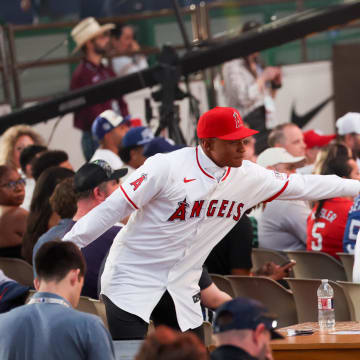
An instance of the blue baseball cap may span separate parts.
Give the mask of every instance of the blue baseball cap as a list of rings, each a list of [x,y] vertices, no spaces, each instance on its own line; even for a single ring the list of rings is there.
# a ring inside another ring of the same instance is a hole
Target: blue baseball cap
[[[29,291],[30,287],[22,285],[14,281],[5,281],[0,286],[0,313],[2,313],[10,310],[13,308],[24,304]]]
[[[185,147],[185,145],[176,145],[172,144],[166,139],[162,137],[157,137],[155,138],[145,145],[144,149],[143,154],[145,157],[149,157],[154,155],[158,153],[167,153]]]
[[[138,127],[136,127],[131,129],[127,132],[122,140],[122,147],[139,146],[144,145],[148,143],[153,140],[154,136],[150,129],[146,127],[142,126]]]
[[[96,117],[92,125],[91,129],[92,135],[96,141],[100,141],[107,133],[111,131],[118,126],[125,124],[130,126],[130,116],[124,117],[112,110],[106,110]]]
[[[284,337],[274,330],[278,325],[273,314],[268,313],[267,308],[257,301],[249,298],[239,297],[227,302],[217,309],[214,327],[214,333],[219,333],[232,330],[243,330],[247,329],[251,330],[255,330],[258,325],[262,323],[264,324],[266,328],[271,334],[271,339],[282,339]]]

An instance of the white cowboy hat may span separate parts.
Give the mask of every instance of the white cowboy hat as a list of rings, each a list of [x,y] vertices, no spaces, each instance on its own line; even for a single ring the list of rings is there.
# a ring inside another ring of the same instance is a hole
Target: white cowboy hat
[[[114,28],[115,28],[115,25],[110,23],[109,24],[105,24],[101,26],[93,17],[88,17],[75,26],[75,28],[71,31],[71,35],[77,46],[72,53],[77,52],[87,41],[92,39],[105,32]]]

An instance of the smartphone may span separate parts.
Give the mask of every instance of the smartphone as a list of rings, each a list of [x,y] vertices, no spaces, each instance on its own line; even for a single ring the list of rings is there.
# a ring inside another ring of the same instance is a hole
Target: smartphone
[[[295,261],[293,260],[289,260],[280,265],[280,267],[283,267],[291,263],[295,263]]]

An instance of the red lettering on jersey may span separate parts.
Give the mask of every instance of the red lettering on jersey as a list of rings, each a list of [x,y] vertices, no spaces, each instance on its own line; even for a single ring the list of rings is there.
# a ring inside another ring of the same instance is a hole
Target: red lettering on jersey
[[[216,206],[213,206],[218,203],[218,200],[211,200],[208,207],[207,215],[208,217],[212,217],[214,215],[216,208]]]
[[[224,210],[226,209],[227,205],[230,202],[227,200],[223,200],[219,209],[217,216],[220,217],[224,217]]]
[[[199,200],[201,201],[195,201],[191,212],[190,218],[197,217],[199,217],[204,203],[204,200]]]
[[[235,201],[232,201],[231,205],[228,212],[226,216],[228,219],[231,215],[232,211],[235,204]]]
[[[243,203],[239,203],[237,207],[237,212],[236,216],[233,216],[233,218],[236,222],[237,221],[240,219],[241,215],[241,209],[242,209],[244,205]]]
[[[178,203],[178,207],[173,214],[169,217],[168,221],[172,221],[176,220],[185,221],[186,212],[186,208],[190,206],[189,205],[186,201],[186,197],[184,200]]]
[[[133,191],[136,191],[142,183],[146,178],[147,176],[146,174],[142,174],[142,176],[129,184],[133,186]]]

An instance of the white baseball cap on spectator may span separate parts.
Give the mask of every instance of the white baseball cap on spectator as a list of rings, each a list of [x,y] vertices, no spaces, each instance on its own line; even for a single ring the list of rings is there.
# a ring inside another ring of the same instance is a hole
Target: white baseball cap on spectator
[[[266,168],[272,166],[282,163],[289,164],[298,164],[301,168],[304,164],[305,156],[294,157],[294,156],[287,152],[285,148],[277,147],[273,147],[267,149],[260,153],[257,159],[257,164],[261,166]]]
[[[343,116],[339,118],[336,122],[337,131],[339,135],[344,135],[353,133],[360,134],[360,113],[350,112],[348,112]]]

